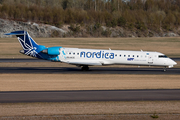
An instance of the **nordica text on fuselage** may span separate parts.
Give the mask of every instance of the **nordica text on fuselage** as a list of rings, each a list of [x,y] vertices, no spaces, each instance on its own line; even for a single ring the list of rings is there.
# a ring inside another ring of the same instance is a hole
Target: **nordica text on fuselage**
[[[80,54],[80,57],[89,58],[101,58],[110,59],[114,59],[114,53],[107,53],[109,52],[104,53],[104,51],[96,52],[86,52],[82,51]]]

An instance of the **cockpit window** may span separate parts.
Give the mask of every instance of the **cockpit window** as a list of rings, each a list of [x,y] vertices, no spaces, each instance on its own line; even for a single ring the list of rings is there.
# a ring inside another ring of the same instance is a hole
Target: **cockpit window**
[[[162,58],[169,58],[165,55],[160,55],[157,57]]]

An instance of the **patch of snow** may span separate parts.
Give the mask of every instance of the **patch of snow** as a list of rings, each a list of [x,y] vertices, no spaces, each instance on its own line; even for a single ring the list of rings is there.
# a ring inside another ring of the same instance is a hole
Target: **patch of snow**
[[[64,30],[56,27],[54,26],[50,26],[51,29],[59,31],[63,33],[64,33],[68,32]]]
[[[38,27],[40,26],[36,23],[33,23],[33,25]]]

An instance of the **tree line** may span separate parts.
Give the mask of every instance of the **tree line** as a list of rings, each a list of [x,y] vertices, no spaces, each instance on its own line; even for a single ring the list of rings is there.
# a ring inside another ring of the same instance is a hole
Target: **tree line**
[[[132,0],[127,2],[120,0],[0,0],[0,18],[7,19],[22,21],[29,21],[48,24],[54,25],[58,27],[64,24],[77,24],[81,26],[86,25],[91,25],[93,24],[99,26],[103,25],[109,27],[113,27],[120,26],[129,29],[134,29],[134,28],[142,30],[151,29],[156,31],[165,30],[172,30],[176,28],[180,25],[180,0]]]

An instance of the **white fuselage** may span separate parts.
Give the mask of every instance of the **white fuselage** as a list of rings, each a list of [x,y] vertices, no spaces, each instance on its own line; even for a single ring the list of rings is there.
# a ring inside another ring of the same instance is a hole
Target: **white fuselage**
[[[75,65],[79,66],[83,66],[81,70],[88,70],[88,66],[93,65],[111,65],[115,64],[132,65],[159,66],[169,67],[170,68],[177,64],[177,63],[169,58],[163,54],[158,52],[135,51],[111,50],[107,50],[89,49],[69,48],[64,48],[60,46],[50,47],[49,48],[42,45],[38,45],[30,36],[27,31],[15,31],[10,33],[6,33],[5,35],[16,35],[23,49],[20,52],[26,55],[42,59],[53,61],[58,61]]]
[[[117,64],[132,65],[136,65],[161,66],[168,66],[169,68],[172,67],[177,64],[177,63],[172,60],[164,55],[164,54],[157,52],[138,51],[133,51],[115,50],[107,50],[89,49],[70,48],[61,48],[60,51],[59,60],[66,63],[83,66],[84,65],[108,65]]]

